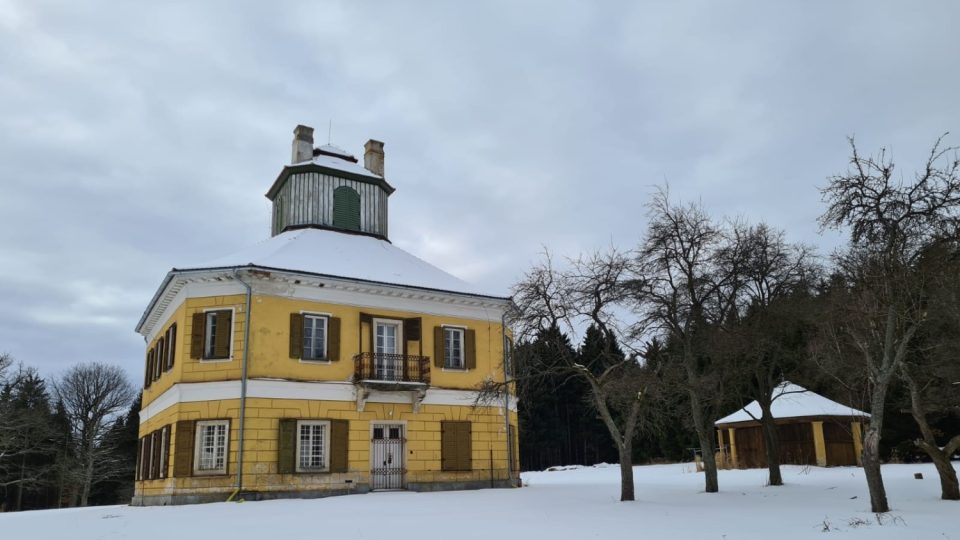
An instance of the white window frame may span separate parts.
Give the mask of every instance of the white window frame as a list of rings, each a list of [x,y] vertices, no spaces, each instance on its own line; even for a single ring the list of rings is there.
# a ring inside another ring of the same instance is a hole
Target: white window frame
[[[329,348],[329,337],[330,319],[332,315],[328,313],[308,312],[302,311],[299,313],[303,316],[304,324],[308,317],[322,319],[324,320],[324,332],[323,355],[321,358],[309,358],[305,356],[305,348],[301,345],[301,358],[299,359],[301,363],[316,364],[330,364],[331,362],[328,356]],[[303,327],[300,332],[303,332]]]
[[[467,328],[465,326],[449,325],[441,325],[442,330],[443,348],[444,354],[442,370],[447,371],[459,372],[468,371],[466,364],[466,345],[465,341]],[[447,365],[446,351],[447,353],[446,342],[446,334],[447,330],[459,331],[460,335],[460,367],[455,367]]]
[[[203,309],[204,317],[204,339],[203,350],[201,355],[200,362],[205,363],[217,363],[230,362],[234,360],[234,332],[236,317],[236,307],[211,307]],[[229,344],[229,355],[225,358],[207,358],[206,354],[207,350],[207,341],[208,337],[207,328],[207,314],[211,312],[222,311],[227,311],[231,311],[231,319]]]
[[[227,466],[229,461],[230,431],[230,420],[207,420],[196,422],[194,438],[194,449],[193,474],[197,476],[212,475],[223,475],[227,474]],[[224,451],[223,466],[213,469],[201,469],[200,466],[202,447],[202,438],[201,433],[205,427],[221,425],[225,426]]]
[[[164,371],[167,342],[164,335],[157,339],[155,346],[157,360],[155,363],[154,376],[154,380],[159,380]]]
[[[379,324],[391,325],[397,327],[396,344],[396,352],[392,354],[403,354],[404,337],[403,330],[403,319],[373,318],[371,331],[372,333],[372,352],[376,353],[376,338],[377,336],[376,331]]]
[[[402,355],[404,350],[404,332],[402,319],[378,318],[373,318],[371,326],[372,342],[372,348],[371,352],[374,356],[374,379],[377,378],[376,356],[377,352],[377,326],[382,325],[396,326],[396,348],[394,353],[382,353],[389,354]],[[395,374],[399,369],[402,374],[403,364],[402,358],[399,363],[391,366],[392,370],[387,370],[385,365],[383,371],[393,371]]]
[[[158,475],[158,479],[165,479],[166,477],[168,466],[168,453],[164,450],[169,448],[167,442],[169,435],[170,426],[168,425],[161,428],[160,445],[160,460]]]
[[[329,472],[330,468],[330,450],[331,422],[327,420],[297,420],[296,439],[295,471],[298,473],[320,473]],[[301,429],[305,426],[322,426],[324,430],[322,445],[323,459],[323,464],[321,468],[304,468],[301,464]]]

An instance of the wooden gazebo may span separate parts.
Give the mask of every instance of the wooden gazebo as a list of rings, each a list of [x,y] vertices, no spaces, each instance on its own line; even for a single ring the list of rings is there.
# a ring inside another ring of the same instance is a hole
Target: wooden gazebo
[[[862,423],[870,414],[833,401],[797,385],[785,381],[778,389],[770,411],[778,425],[781,463],[824,466],[848,466],[861,464],[862,436]],[[760,406],[754,401],[743,408],[715,422],[722,462],[736,468],[761,468],[767,465],[762,432],[759,420],[761,416]]]

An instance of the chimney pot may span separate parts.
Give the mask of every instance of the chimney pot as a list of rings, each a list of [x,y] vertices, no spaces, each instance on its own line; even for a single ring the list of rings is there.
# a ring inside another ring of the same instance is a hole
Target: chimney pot
[[[383,152],[384,143],[373,139],[369,139],[364,146],[365,151],[364,156],[364,168],[377,175],[385,178],[384,169],[384,150]]]
[[[298,125],[294,130],[294,137],[292,145],[292,152],[291,163],[296,164],[313,159],[313,142],[314,144],[313,134],[314,128],[303,125]]]

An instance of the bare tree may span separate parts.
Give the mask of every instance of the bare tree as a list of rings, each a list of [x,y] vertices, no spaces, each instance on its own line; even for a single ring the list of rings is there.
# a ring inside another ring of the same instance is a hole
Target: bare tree
[[[942,147],[942,136],[934,144],[923,167],[910,182],[896,177],[894,163],[883,149],[875,156],[861,156],[852,137],[850,167],[845,173],[831,177],[821,194],[828,207],[820,219],[821,227],[849,228],[851,236],[849,249],[835,256],[841,287],[836,290],[842,298],[834,302],[835,312],[827,320],[826,333],[839,356],[854,350],[860,360],[870,394],[870,420],[865,431],[862,458],[874,512],[888,512],[889,507],[881,474],[879,452],[887,390],[911,351],[914,338],[926,319],[926,300],[932,277],[916,265],[924,251],[936,243],[957,239],[960,204],[960,159],[948,155],[955,149]]]
[[[115,442],[110,436],[112,421],[115,416],[124,412],[135,397],[135,391],[120,367],[97,363],[74,366],[55,384],[56,394],[63,405],[71,425],[76,446],[75,453],[81,469],[81,483],[80,506],[87,506],[92,486],[107,477],[112,464],[122,468],[124,460],[115,454]],[[102,472],[97,476],[93,475],[95,469]]]
[[[779,432],[771,411],[775,400],[791,392],[783,387],[784,380],[802,360],[805,352],[805,330],[808,326],[805,308],[811,297],[812,289],[819,272],[814,256],[807,246],[787,243],[784,233],[761,223],[746,230],[746,262],[743,266],[743,312],[737,324],[730,328],[733,354],[730,364],[740,374],[745,397],[757,401],[761,412],[760,421],[769,476],[768,482],[772,487],[781,485]]]
[[[723,400],[723,372],[709,346],[711,336],[729,317],[736,317],[737,304],[743,285],[743,269],[746,245],[743,228],[736,223],[724,228],[713,221],[699,204],[677,205],[672,204],[665,189],[659,189],[649,204],[649,228],[637,261],[637,272],[643,276],[643,293],[637,304],[639,310],[645,313],[645,324],[664,335],[667,352],[676,350],[683,374],[682,387],[688,398],[692,422],[697,435],[705,471],[705,491],[711,493],[719,491],[715,454],[716,439],[713,421],[716,417],[717,405]]]
[[[633,440],[642,423],[645,403],[643,368],[637,358],[633,339],[623,331],[629,325],[620,318],[628,313],[624,282],[628,275],[629,260],[624,254],[612,250],[572,261],[569,269],[561,271],[555,268],[549,256],[529,271],[513,290],[518,313],[516,320],[518,341],[530,341],[536,336],[562,336],[565,331],[574,334],[588,326],[593,326],[604,338],[592,358],[583,358],[561,343],[552,348],[552,364],[537,364],[538,358],[523,359],[525,364],[532,367],[524,376],[563,373],[580,378],[588,384],[590,400],[617,447],[620,460],[622,501],[635,500],[632,463]],[[483,391],[487,394],[497,390],[496,384],[490,382]],[[625,354],[615,345],[619,342],[627,350]],[[517,347],[518,351],[531,349]]]
[[[956,361],[960,352],[960,254],[955,246],[941,244],[927,251],[922,258],[921,267],[926,269],[932,266],[939,278],[928,297],[926,321],[916,339],[917,344],[900,368],[900,375],[909,393],[909,410],[919,429],[921,436],[914,441],[917,447],[926,453],[935,464],[941,483],[941,498],[947,500],[960,500],[960,485],[956,471],[951,462],[951,456],[960,450],[960,434],[940,433],[930,420],[951,415],[960,416],[960,400],[956,398],[957,389],[955,385],[960,381],[960,364]],[[938,439],[946,441],[941,446]]]

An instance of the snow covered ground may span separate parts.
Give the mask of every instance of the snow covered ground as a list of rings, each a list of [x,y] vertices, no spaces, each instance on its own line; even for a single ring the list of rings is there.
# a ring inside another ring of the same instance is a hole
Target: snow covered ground
[[[870,513],[865,481],[859,468],[784,467],[785,487],[764,487],[765,474],[763,470],[720,471],[721,494],[702,493],[702,474],[693,473],[690,465],[636,466],[637,502],[619,503],[618,467],[612,465],[524,474],[524,489],[426,493],[389,492],[311,500],[294,500],[140,508],[120,506],[0,514],[0,538],[5,540],[69,538],[74,539],[169,539],[218,538],[233,540],[278,540],[287,538],[414,539],[485,539],[495,538],[550,539],[618,538],[723,539],[869,538],[874,539],[960,539],[960,502],[940,501],[938,477],[932,465],[888,465],[882,468],[893,511],[880,519]],[[923,472],[924,480],[914,480],[914,472]]]

